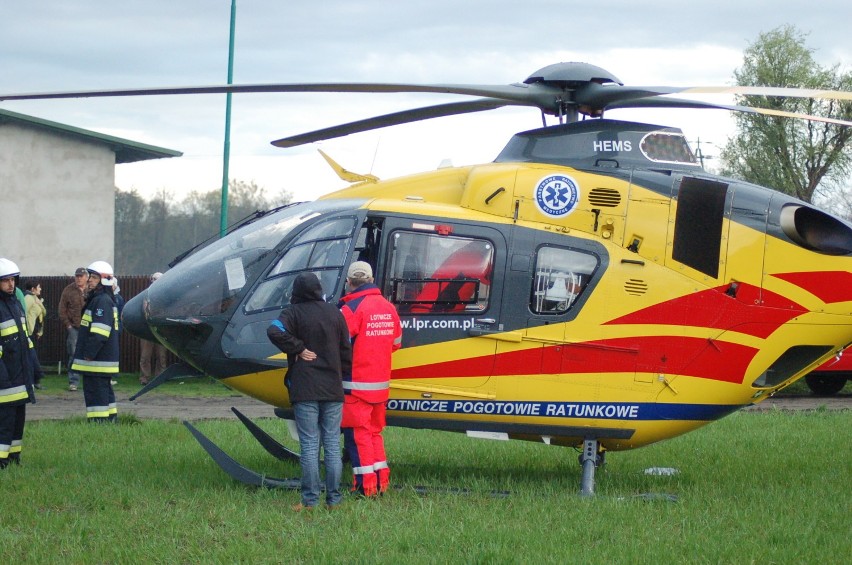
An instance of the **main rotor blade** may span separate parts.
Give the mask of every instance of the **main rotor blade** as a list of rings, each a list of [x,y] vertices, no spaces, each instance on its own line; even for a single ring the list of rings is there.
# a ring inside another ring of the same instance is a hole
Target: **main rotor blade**
[[[239,93],[276,93],[299,92],[355,93],[435,93],[485,96],[535,105],[530,99],[530,93],[537,93],[542,90],[538,85],[513,84],[509,85],[412,84],[406,83],[268,83],[266,84],[251,84],[163,87],[74,91],[61,91],[36,93],[0,94],[0,101],[105,97],[149,96],[168,95]]]
[[[767,108],[720,104],[701,101],[672,98],[643,98],[645,99],[627,100],[611,103],[606,109],[639,108],[686,108],[709,109],[720,109],[734,111],[808,120],[821,122],[844,126],[852,126],[852,121],[784,111]]]
[[[773,87],[760,87],[740,86],[718,87],[705,86],[689,87],[642,86],[637,87],[614,84],[601,84],[590,82],[578,88],[574,96],[574,100],[577,104],[594,109],[602,109],[636,99],[651,99],[655,97],[673,94],[733,94],[751,96],[768,96],[802,98],[812,98],[842,100],[852,100],[852,92],[842,91]]]
[[[525,105],[493,98],[481,98],[476,100],[451,103],[408,110],[352,122],[284,138],[272,142],[273,146],[287,148],[375,129],[434,118],[490,110],[509,105]]]
[[[477,96],[503,100],[511,104],[535,106],[547,113],[556,115],[566,106],[578,105],[588,108],[592,114],[615,103],[670,94],[733,94],[845,100],[852,100],[852,92],[793,88],[736,86],[700,86],[688,87],[642,86],[634,87],[611,83],[587,82],[579,86],[544,81],[529,84],[489,85],[389,83],[281,83],[164,87],[8,94],[0,94],[0,101],[171,95],[238,93],[277,93],[314,92],[337,93],[426,93]]]
[[[672,89],[672,94],[729,94],[755,96],[767,96],[843,100],[852,100],[852,92],[846,91],[776,87],[734,86],[723,87],[701,86],[699,87],[689,87],[677,89]]]

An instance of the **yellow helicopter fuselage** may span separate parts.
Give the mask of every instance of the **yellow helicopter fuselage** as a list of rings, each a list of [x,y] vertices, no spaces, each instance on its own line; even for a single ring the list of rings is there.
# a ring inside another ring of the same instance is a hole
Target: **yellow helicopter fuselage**
[[[410,280],[421,289],[442,278],[429,272],[403,276],[395,250],[409,234],[479,241],[491,252],[489,272],[450,274],[478,281],[479,300],[464,298],[448,304],[397,301],[403,326],[404,348],[394,354],[388,418],[390,424],[478,433],[485,437],[525,439],[563,445],[579,445],[586,438],[596,438],[606,450],[630,449],[679,435],[767,397],[818,366],[852,341],[852,258],[818,250],[803,221],[796,225],[796,201],[764,189],[709,175],[699,169],[646,175],[592,171],[541,163],[501,162],[482,166],[446,169],[387,182],[366,182],[322,198],[360,201],[368,221],[381,221],[383,243],[377,247],[377,282],[393,302]],[[228,386],[281,408],[289,406],[281,369],[268,369],[222,378]],[[569,189],[573,210],[562,215],[548,214],[540,194],[555,186]],[[542,268],[543,248],[580,256],[577,273]],[[824,228],[847,229],[826,215]],[[542,307],[549,303],[563,304],[551,312]]]

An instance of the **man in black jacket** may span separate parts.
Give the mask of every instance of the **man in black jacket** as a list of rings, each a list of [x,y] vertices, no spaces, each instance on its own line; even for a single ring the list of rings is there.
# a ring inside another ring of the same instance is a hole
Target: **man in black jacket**
[[[71,369],[83,375],[84,396],[88,421],[97,423],[104,422],[115,422],[117,418],[117,405],[111,379],[119,373],[119,324],[118,311],[114,299],[113,285],[115,281],[112,266],[103,261],[94,261],[87,269],[89,290],[83,310],[81,323],[74,357]]]
[[[13,462],[20,463],[26,414],[25,404],[34,400],[33,386],[33,375],[29,350],[32,346],[28,337],[25,314],[15,295],[15,290],[20,273],[16,264],[5,258],[0,258],[0,470]]]
[[[322,440],[326,470],[326,503],[330,510],[341,503],[340,483],[342,471],[340,444],[340,428],[344,396],[342,384],[342,375],[351,371],[352,352],[346,322],[339,310],[333,305],[324,301],[321,283],[314,273],[300,273],[294,281],[291,305],[285,308],[267,330],[269,340],[288,356],[288,368],[285,382],[294,410],[300,445],[301,485],[301,503],[292,507],[295,512],[318,506],[320,492],[319,451],[320,435]]]

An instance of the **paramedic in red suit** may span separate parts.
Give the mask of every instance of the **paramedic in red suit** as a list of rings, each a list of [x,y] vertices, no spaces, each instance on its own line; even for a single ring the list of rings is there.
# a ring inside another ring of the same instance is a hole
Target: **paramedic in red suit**
[[[401,347],[402,332],[399,318],[394,306],[383,297],[374,280],[371,266],[362,260],[350,264],[347,276],[348,294],[341,299],[341,310],[346,320],[353,347],[352,374],[342,377],[345,396],[342,423],[345,449],[353,466],[353,491],[369,497],[385,492],[388,487],[390,474],[381,433],[385,426],[386,403],[388,399],[391,370],[391,353]]]

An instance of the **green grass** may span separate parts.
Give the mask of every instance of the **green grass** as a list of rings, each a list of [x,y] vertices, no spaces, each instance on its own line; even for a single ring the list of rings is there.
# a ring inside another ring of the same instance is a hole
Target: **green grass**
[[[849,527],[852,411],[796,413],[772,411],[738,413],[686,436],[630,452],[612,453],[597,477],[597,496],[590,500],[578,497],[580,470],[574,450],[529,443],[474,440],[455,434],[390,428],[386,434],[395,485],[424,485],[470,489],[467,495],[453,495],[438,491],[423,497],[404,487],[377,501],[347,499],[340,511],[298,515],[288,510],[299,499],[296,492],[249,488],[236,483],[219,470],[178,422],[126,419],[123,425],[89,425],[80,420],[32,422],[26,427],[24,465],[3,471],[0,517],[0,555],[27,563],[520,563],[841,563],[852,555]],[[276,477],[297,477],[299,466],[272,460],[236,421],[203,421],[197,427],[245,465]],[[281,420],[262,419],[261,426],[294,447]],[[675,467],[680,473],[668,478],[643,474],[648,467]],[[678,502],[637,498],[642,493],[675,494]],[[503,498],[491,494],[504,489],[511,493]]]

